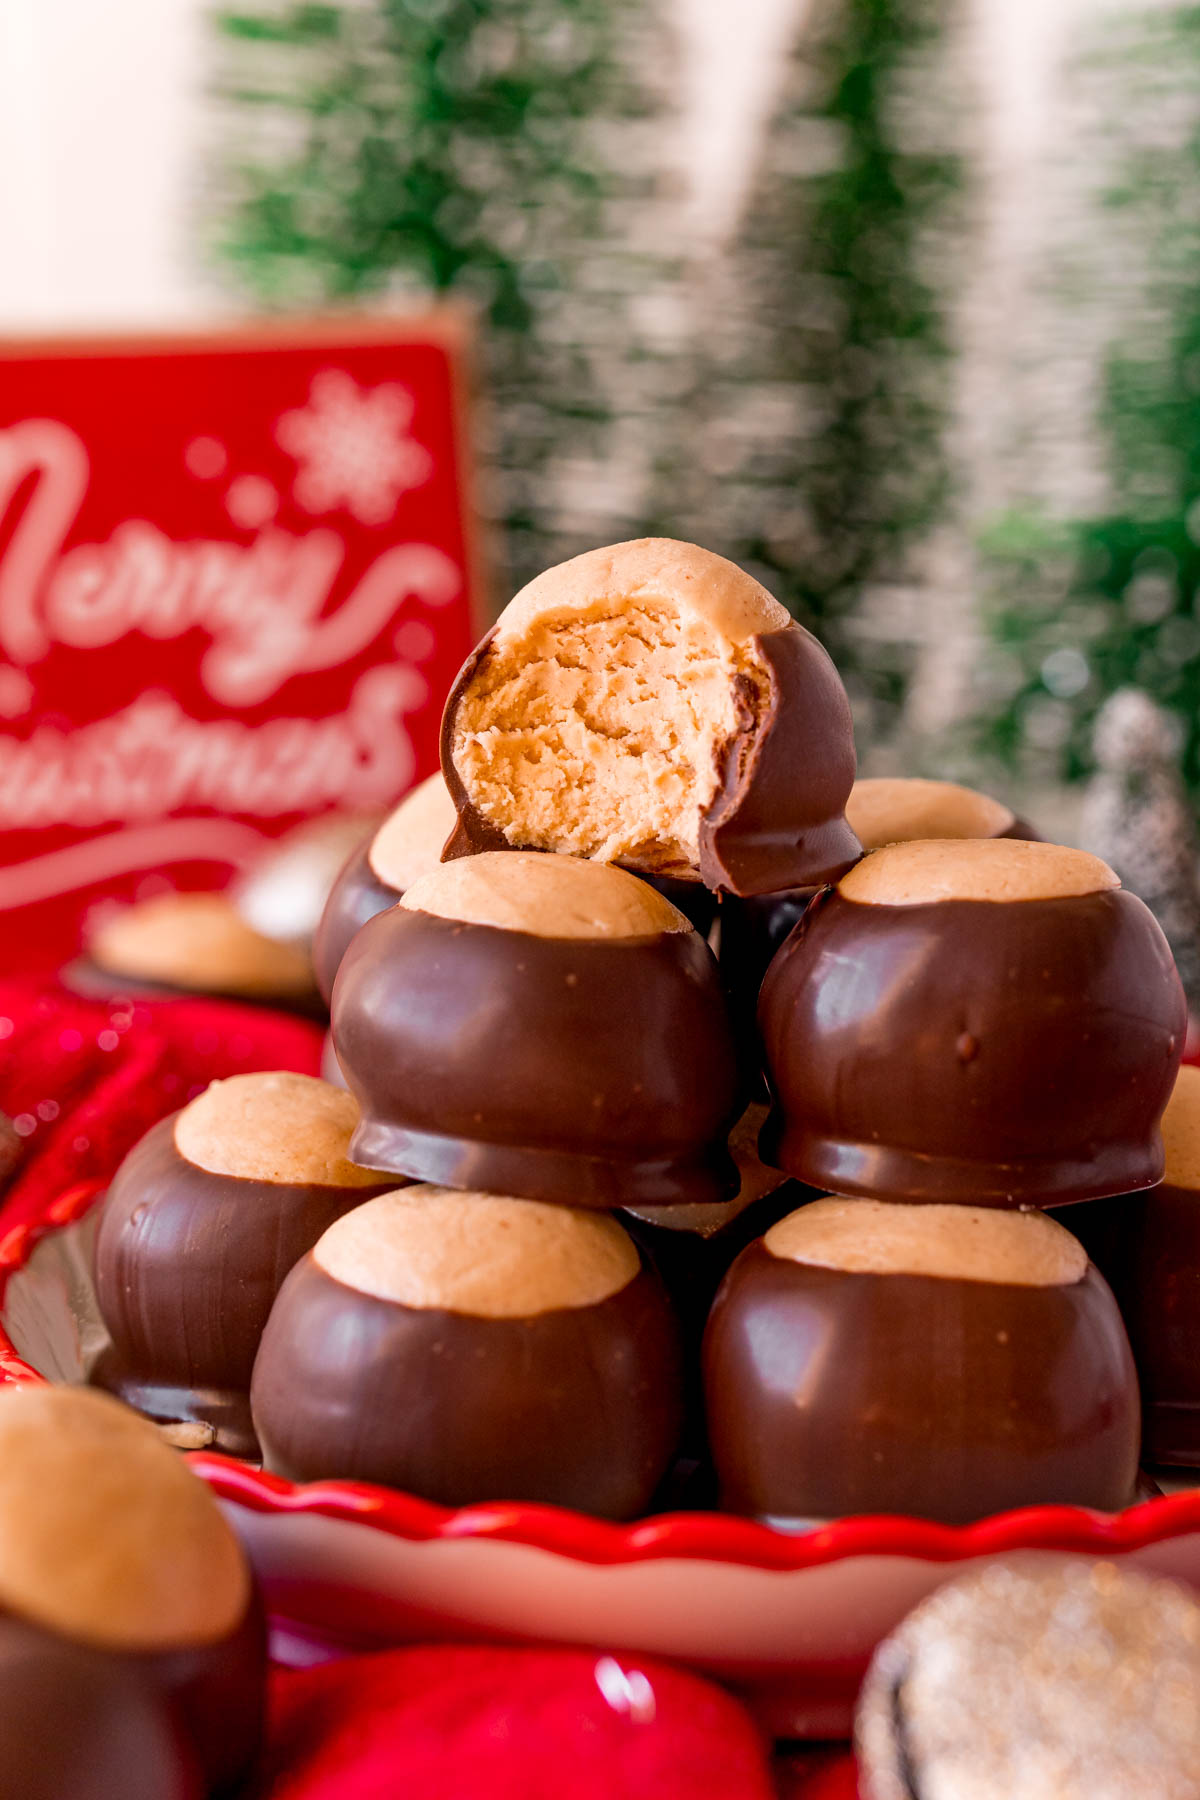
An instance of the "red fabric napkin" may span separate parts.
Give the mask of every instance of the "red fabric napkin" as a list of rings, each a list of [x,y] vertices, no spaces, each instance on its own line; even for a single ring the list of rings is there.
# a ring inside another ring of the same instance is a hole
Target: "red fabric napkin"
[[[313,1023],[269,1010],[204,999],[86,999],[46,981],[0,979],[0,1109],[13,1121],[25,1153],[3,1197],[2,1225],[6,1230],[24,1223],[83,1181],[107,1181],[127,1152],[154,1122],[185,1103],[213,1079],[251,1070],[282,1068],[318,1073],[322,1032]]]
[[[578,1650],[537,1650],[434,1646],[360,1656],[306,1670],[280,1672],[274,1677],[267,1767],[259,1793],[273,1800],[513,1800],[740,1800],[774,1800],[775,1791],[765,1746],[750,1716],[733,1697],[696,1676],[653,1661]]]

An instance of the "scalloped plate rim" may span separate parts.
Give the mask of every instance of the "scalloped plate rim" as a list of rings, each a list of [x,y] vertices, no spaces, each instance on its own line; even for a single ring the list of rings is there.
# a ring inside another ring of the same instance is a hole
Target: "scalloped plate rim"
[[[1004,1512],[964,1525],[947,1525],[907,1515],[854,1515],[792,1531],[751,1519],[713,1512],[668,1513],[618,1525],[563,1508],[522,1502],[490,1502],[450,1509],[397,1490],[349,1481],[293,1482],[213,1452],[190,1452],[189,1462],[221,1499],[263,1514],[319,1516],[359,1524],[411,1542],[488,1539],[526,1546],[590,1565],[615,1565],[667,1559],[711,1562],[752,1569],[791,1573],[859,1557],[899,1557],[946,1563],[1029,1550],[1114,1554],[1142,1550],[1200,1530],[1200,1490],[1145,1500],[1112,1515],[1070,1505],[1038,1505]],[[0,1298],[9,1277],[22,1267],[39,1239],[80,1219],[107,1184],[88,1181],[64,1192],[37,1217],[0,1233]],[[45,1379],[25,1361],[0,1328],[0,1382],[40,1382]]]

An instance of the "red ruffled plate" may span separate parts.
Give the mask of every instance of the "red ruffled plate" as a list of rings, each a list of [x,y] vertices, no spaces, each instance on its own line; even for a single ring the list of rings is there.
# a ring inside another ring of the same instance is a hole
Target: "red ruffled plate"
[[[795,1534],[719,1513],[675,1513],[620,1526],[544,1505],[490,1503],[452,1511],[403,1493],[346,1481],[296,1485],[219,1455],[197,1453],[192,1464],[228,1507],[264,1581],[282,1655],[298,1663],[349,1650],[434,1640],[595,1645],[613,1651],[670,1658],[725,1681],[743,1694],[778,1735],[834,1737],[847,1732],[854,1695],[873,1647],[914,1604],[960,1566],[1017,1550],[1122,1556],[1200,1586],[1200,1492],[1154,1499],[1112,1516],[1064,1506],[1026,1508],[955,1528],[906,1517],[851,1517]],[[0,1380],[79,1380],[98,1326],[88,1280],[89,1214],[102,1184],[84,1182],[0,1236]]]

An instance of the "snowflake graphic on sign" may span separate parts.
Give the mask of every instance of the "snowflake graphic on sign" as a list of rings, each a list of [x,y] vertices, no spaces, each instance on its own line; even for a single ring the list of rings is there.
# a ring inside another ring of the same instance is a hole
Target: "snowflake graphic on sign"
[[[275,425],[276,442],[298,463],[292,491],[297,504],[309,514],[325,514],[343,507],[364,525],[382,525],[392,518],[402,494],[422,484],[432,473],[433,460],[428,450],[409,434],[415,405],[410,391],[394,382],[361,389],[345,370],[326,369],[313,376],[306,407],[284,413]]]

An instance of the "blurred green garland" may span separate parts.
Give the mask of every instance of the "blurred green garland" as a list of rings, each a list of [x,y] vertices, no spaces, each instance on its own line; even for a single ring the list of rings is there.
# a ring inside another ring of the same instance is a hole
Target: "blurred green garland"
[[[618,52],[630,5],[616,0],[367,0],[356,4],[259,6],[214,15],[225,49],[221,94],[228,106],[231,140],[215,250],[249,292],[265,305],[294,307],[453,293],[479,306],[486,324],[483,345],[489,402],[485,450],[495,475],[489,496],[504,523],[511,578],[518,583],[568,549],[542,478],[566,437],[584,447],[609,425],[613,407],[597,362],[595,314],[616,312],[637,282],[637,267],[596,271],[595,247],[612,230],[611,210],[637,198],[638,177],[615,166],[600,127],[644,115],[648,103]],[[570,314],[580,306],[590,315],[585,325]]]
[[[877,584],[902,584],[913,578],[909,558],[941,517],[951,485],[944,441],[951,353],[946,323],[947,289],[935,246],[964,186],[961,158],[947,149],[923,147],[912,127],[912,93],[923,88],[922,123],[953,110],[944,88],[937,99],[941,45],[952,9],[946,0],[844,0],[817,10],[815,34],[795,48],[759,180],[733,258],[761,317],[713,363],[718,405],[736,412],[738,386],[757,383],[775,405],[790,395],[791,428],[774,438],[766,432],[720,491],[718,517],[728,518],[727,552],[749,567],[825,641],[849,680],[887,715],[899,708],[910,674],[911,650],[876,637],[866,655],[854,625],[863,595]]]
[[[793,55],[742,227],[727,255],[738,298],[724,317],[705,312],[702,272],[676,236],[653,132],[672,129],[677,79],[663,5],[629,0],[358,0],[353,4],[257,4],[213,15],[224,53],[220,86],[228,114],[225,192],[218,196],[215,253],[261,304],[299,306],[433,292],[464,294],[483,308],[492,496],[513,584],[594,539],[595,530],[692,536],[748,566],[829,644],[857,691],[897,705],[908,677],[907,653],[864,653],[852,626],[862,595],[874,582],[908,580],[907,557],[940,515],[949,484],[942,440],[947,347],[941,287],[928,267],[926,238],[961,181],[956,158],[914,147],[903,107],[937,47],[951,0],[838,0],[817,9]],[[561,472],[590,457],[623,498],[573,506]],[[644,328],[647,300],[675,326]]]
[[[994,648],[987,656],[974,731],[979,748],[1031,773],[1047,770],[1078,780],[1092,770],[1091,727],[1103,701],[1122,685],[1139,685],[1179,717],[1183,775],[1194,793],[1200,789],[1200,120],[1171,140],[1160,125],[1182,80],[1193,92],[1200,72],[1200,7],[1129,17],[1114,49],[1127,97],[1143,103],[1122,108],[1115,128],[1148,139],[1128,152],[1124,178],[1103,197],[1114,224],[1128,225],[1143,245],[1146,318],[1132,322],[1136,354],[1117,343],[1108,356],[1103,413],[1116,505],[1109,516],[1058,524],[1030,512],[1005,519],[987,533],[981,546],[988,587],[987,622]]]

